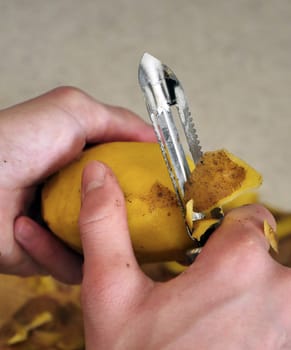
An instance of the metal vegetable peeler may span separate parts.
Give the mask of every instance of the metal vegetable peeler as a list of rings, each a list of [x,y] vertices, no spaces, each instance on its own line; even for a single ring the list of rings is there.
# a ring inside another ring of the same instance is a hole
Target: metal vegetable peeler
[[[186,220],[186,209],[184,199],[184,186],[190,176],[190,171],[182,141],[184,136],[191,158],[196,166],[203,154],[201,148],[188,105],[181,83],[171,69],[156,58],[145,52],[140,62],[138,74],[139,83],[143,91],[148,112],[154,128],[165,162],[177,196],[178,202],[181,208],[183,214],[188,235],[191,239],[195,240],[189,227]],[[200,220],[204,218],[204,214],[199,212],[193,212],[192,221]],[[192,256],[196,255],[201,251],[200,246],[192,251]]]

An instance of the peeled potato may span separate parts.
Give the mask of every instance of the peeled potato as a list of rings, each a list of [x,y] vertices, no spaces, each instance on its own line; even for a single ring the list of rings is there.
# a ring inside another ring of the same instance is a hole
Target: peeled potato
[[[171,181],[158,145],[154,143],[116,142],[96,146],[88,150],[84,151],[80,159],[67,166],[49,180],[44,187],[42,194],[42,200],[43,218],[54,233],[74,248],[81,251],[81,244],[78,228],[78,219],[80,208],[80,198],[81,176],[84,166],[91,160],[98,160],[107,164],[114,172],[124,193],[127,209],[129,229],[135,253],[140,262],[170,261],[183,259],[188,248],[193,248],[194,243],[188,236],[181,210],[178,205]],[[204,232],[220,220],[216,216],[214,221],[208,214],[212,210],[228,202],[238,195],[251,188],[259,186],[261,182],[261,176],[243,161],[226,151],[206,152],[201,161],[193,171],[190,180],[185,186],[186,200],[193,199],[193,210],[205,213],[206,219],[193,223],[193,236],[199,241]],[[190,164],[191,169],[194,165]]]
[[[142,262],[148,262],[167,260],[176,260],[182,258],[186,249],[191,247],[193,243],[187,234],[181,210],[178,205],[171,181],[159,148],[158,144],[152,143],[122,142],[114,142],[96,146],[83,152],[81,158],[64,168],[47,182],[42,193],[42,206],[43,218],[54,233],[74,248],[81,251],[81,243],[78,228],[78,217],[80,209],[80,198],[81,176],[85,164],[92,160],[98,160],[107,164],[114,172],[124,193],[127,207],[129,229],[136,256]]]

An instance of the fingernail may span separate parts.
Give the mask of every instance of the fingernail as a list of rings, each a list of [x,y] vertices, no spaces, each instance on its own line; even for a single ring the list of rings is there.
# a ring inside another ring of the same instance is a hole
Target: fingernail
[[[85,194],[97,188],[99,188],[103,186],[105,179],[106,170],[105,166],[101,163],[96,162],[86,169],[86,177]]]

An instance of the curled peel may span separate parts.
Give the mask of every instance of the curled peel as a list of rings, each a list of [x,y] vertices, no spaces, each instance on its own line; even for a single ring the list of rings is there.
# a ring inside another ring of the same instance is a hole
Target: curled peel
[[[193,230],[193,216],[192,216],[194,209],[193,211],[194,205],[194,201],[195,200],[191,199],[186,203],[186,221],[191,231]]]
[[[193,233],[193,237],[199,241],[206,232],[214,228],[220,222],[221,217],[214,215],[215,212],[219,212],[223,215],[224,206],[238,197],[255,188],[259,187],[262,182],[262,176],[253,168],[243,161],[226,150],[225,149],[204,153],[201,159],[192,172],[189,180],[185,185],[186,218],[187,222]],[[205,219],[200,220],[190,223],[193,212],[200,212],[205,214]]]
[[[265,221],[264,219],[264,234],[273,250],[278,254],[279,253],[278,242],[278,237],[276,233],[266,219]]]
[[[224,149],[205,153],[202,158],[193,171],[189,180],[185,185],[185,201],[192,199],[194,200],[194,210],[198,212],[210,212],[213,208],[222,206],[244,192],[257,187],[261,185],[262,181],[261,175],[254,169],[245,162]]]

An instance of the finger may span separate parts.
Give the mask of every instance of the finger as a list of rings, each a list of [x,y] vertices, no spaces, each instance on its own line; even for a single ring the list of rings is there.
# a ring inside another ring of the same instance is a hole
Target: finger
[[[263,206],[256,204],[241,207],[233,210],[226,215],[222,223],[209,239],[198,258],[197,261],[215,265],[221,264],[225,266],[227,264],[235,266],[239,265],[244,267],[249,262],[254,262],[258,258],[264,259],[268,256],[269,244],[264,234],[264,221],[266,220],[275,230],[276,224],[272,214]]]
[[[266,251],[270,248],[263,231],[265,219],[275,231],[276,227],[276,223],[271,213],[264,207],[258,204],[254,204],[252,205],[247,205],[233,210],[228,214],[227,214],[215,235],[216,236],[215,246],[222,250],[227,250],[229,245],[237,244],[242,245],[257,245]]]
[[[20,216],[22,217],[17,218],[14,225],[15,239],[35,262],[55,278],[65,283],[73,284],[80,283],[82,278],[82,259],[80,255],[74,252],[54,236],[28,217]]]
[[[0,273],[11,274],[17,274],[23,276],[27,276],[46,273],[42,267],[40,267],[14,239],[14,220],[15,218],[21,210],[20,204],[28,198],[22,194],[20,195],[19,191],[8,191],[0,190],[1,199],[0,202],[0,224],[1,222],[0,231]]]
[[[104,335],[101,329],[111,329],[113,333],[117,331],[115,327],[124,322],[124,314],[128,315],[140,301],[152,285],[151,281],[142,273],[136,261],[131,244],[128,230],[125,203],[123,194],[112,172],[104,164],[93,162],[88,164],[84,171],[82,181],[82,203],[79,220],[80,232],[84,255],[84,263],[83,278],[81,290],[81,298],[85,327],[88,333],[95,334],[100,340]]]
[[[44,275],[48,274],[44,267],[40,266],[18,243],[13,240],[10,245],[9,249],[2,250],[0,257],[0,273],[18,275],[24,277],[36,275]]]
[[[48,176],[77,157],[87,143],[122,140],[137,141],[156,141],[152,128],[130,111],[122,108],[107,106],[98,102],[78,89],[66,87],[62,87],[29,101],[2,111],[1,116],[0,144],[5,162],[5,172],[6,176],[3,181],[4,185],[15,183],[19,185],[29,186],[40,179]],[[21,172],[16,171],[19,167],[19,159],[21,159]]]
[[[98,162],[92,162],[84,170],[82,182],[82,204],[79,221],[80,233],[83,247],[85,262],[85,270],[98,278],[102,275],[106,275],[107,281],[125,281],[137,274],[141,274],[134,255],[128,229],[125,202],[122,192],[115,177],[109,168],[103,164]]]
[[[123,259],[126,264],[135,261],[128,231],[125,203],[122,191],[119,187],[116,179],[110,169],[103,164],[98,162],[92,162],[84,170],[82,181],[82,205],[79,222],[85,258],[88,262],[100,265],[106,265],[115,258]]]
[[[65,111],[75,119],[82,127],[86,134],[86,139],[88,142],[121,141],[139,141],[156,142],[156,138],[152,126],[147,123],[130,110],[121,107],[104,104],[97,101],[82,91],[78,89],[70,87],[62,87],[54,90],[47,94],[56,106]]]
[[[13,251],[9,255],[3,254],[0,260],[0,273],[12,275],[16,275],[26,277],[37,275],[46,275],[49,273],[41,266],[24,250],[16,244],[14,244]]]

